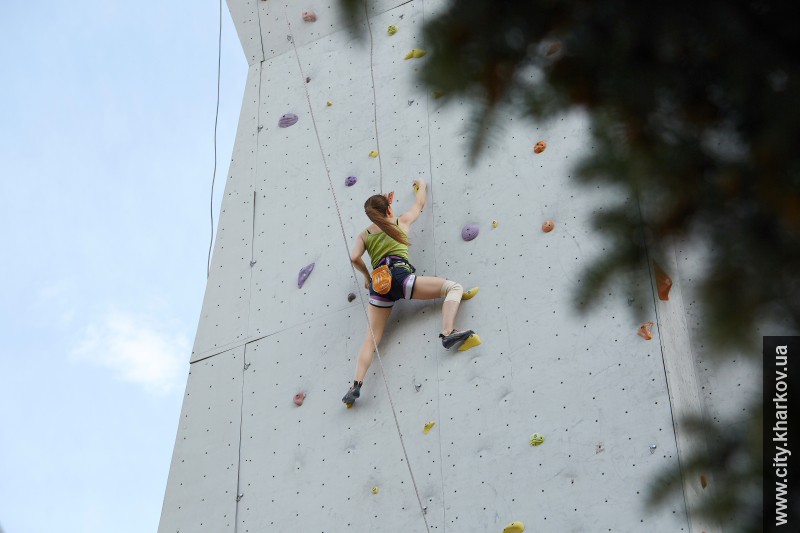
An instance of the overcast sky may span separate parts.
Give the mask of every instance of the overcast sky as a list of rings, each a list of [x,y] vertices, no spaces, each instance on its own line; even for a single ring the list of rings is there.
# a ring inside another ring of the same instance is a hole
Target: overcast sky
[[[6,533],[101,532],[149,532],[157,529],[188,369],[188,362],[205,289],[216,89],[218,0],[171,2],[147,0],[132,3],[85,0],[46,2],[3,0],[0,4],[0,197],[1,275],[0,328],[0,527]],[[220,161],[215,199],[219,209],[248,68],[227,9],[223,4],[222,83],[218,147]]]

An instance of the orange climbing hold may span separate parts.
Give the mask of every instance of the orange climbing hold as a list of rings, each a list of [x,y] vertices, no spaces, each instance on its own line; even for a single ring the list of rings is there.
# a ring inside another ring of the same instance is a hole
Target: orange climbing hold
[[[669,301],[669,293],[673,283],[669,275],[653,260],[653,264],[654,268],[659,299],[663,301]]]
[[[540,141],[536,143],[534,147],[534,151],[536,154],[540,154],[542,152],[546,149],[547,145],[545,141]]]
[[[651,329],[654,324],[651,320],[642,324],[638,329],[637,334],[646,340],[651,340],[652,338]]]
[[[548,233],[554,229],[554,221],[547,219],[542,225],[542,230],[543,232]]]

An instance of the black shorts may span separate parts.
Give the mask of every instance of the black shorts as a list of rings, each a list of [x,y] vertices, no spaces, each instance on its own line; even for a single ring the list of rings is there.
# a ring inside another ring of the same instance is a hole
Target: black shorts
[[[384,308],[391,308],[396,300],[403,299],[412,299],[416,278],[414,265],[406,264],[398,264],[389,268],[392,276],[392,285],[390,291],[386,294],[381,295],[374,291],[371,281],[369,289],[370,292],[369,303],[374,306]]]

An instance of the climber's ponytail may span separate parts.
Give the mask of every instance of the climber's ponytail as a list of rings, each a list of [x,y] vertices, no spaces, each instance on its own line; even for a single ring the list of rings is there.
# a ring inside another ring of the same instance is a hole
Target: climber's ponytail
[[[393,224],[386,220],[387,212],[389,205],[388,199],[382,195],[373,195],[366,201],[364,206],[365,212],[369,219],[379,227],[384,232],[397,242],[407,245],[411,244],[397,225]]]

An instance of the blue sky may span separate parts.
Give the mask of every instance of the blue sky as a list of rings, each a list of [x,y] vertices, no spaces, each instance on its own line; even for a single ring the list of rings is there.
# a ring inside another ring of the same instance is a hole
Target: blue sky
[[[0,526],[5,533],[66,532],[154,532],[158,524],[196,326],[205,289],[216,82],[218,2],[122,2],[87,0],[48,3],[6,0],[0,3],[0,46],[3,61],[0,88],[0,224],[2,237],[0,335]],[[237,124],[247,66],[227,8],[223,4],[222,89],[218,145],[219,161],[216,200],[218,210]]]

